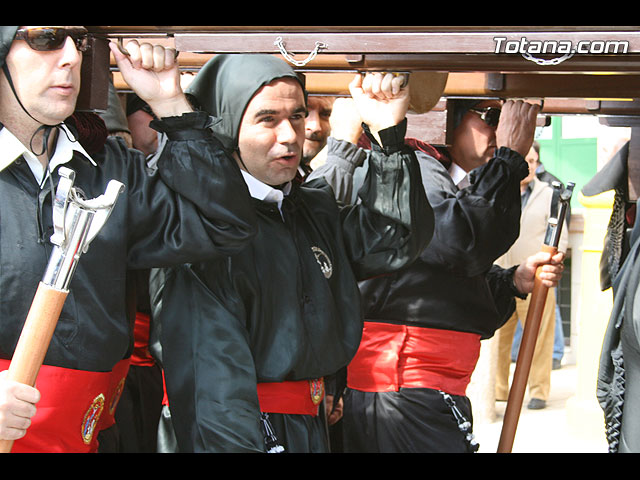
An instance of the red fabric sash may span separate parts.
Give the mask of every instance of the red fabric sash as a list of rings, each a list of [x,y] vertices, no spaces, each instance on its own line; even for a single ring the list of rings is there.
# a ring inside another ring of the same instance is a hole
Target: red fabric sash
[[[362,340],[358,351],[348,368],[347,384],[350,388],[367,392],[379,392],[396,391],[400,388],[428,388],[440,390],[450,394],[465,395],[467,386],[478,359],[480,347],[480,335],[462,332],[374,322],[365,322]]]
[[[140,312],[136,312],[136,317],[134,325],[134,349],[131,358],[131,364],[138,366],[151,366],[155,365],[155,361],[149,352],[150,319],[149,315]]]
[[[272,413],[295,414],[302,414],[314,416],[318,416],[318,406],[325,394],[324,387],[324,382],[322,378],[315,380],[292,381],[276,383],[257,383],[257,390],[261,412]],[[163,384],[164,390],[163,405],[169,406],[168,397],[166,391],[166,384],[163,370]]]
[[[319,406],[324,396],[324,380],[321,378],[314,380],[288,381],[275,383],[258,383],[257,388],[260,407],[261,411],[267,413],[298,414],[317,416]]]
[[[90,372],[43,365],[40,370],[35,385],[41,394],[41,400],[36,405],[37,411],[25,436],[13,443],[12,453],[96,453],[98,446],[97,436],[99,431],[106,429],[114,424],[114,413],[123,388],[129,367],[129,358],[118,363],[111,372]],[[0,371],[8,369],[11,361],[0,359]]]

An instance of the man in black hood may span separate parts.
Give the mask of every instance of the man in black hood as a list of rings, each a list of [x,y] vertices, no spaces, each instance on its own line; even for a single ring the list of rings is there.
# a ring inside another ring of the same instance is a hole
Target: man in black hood
[[[82,54],[88,47],[88,31],[83,27],[31,27],[1,26],[0,31],[0,167],[0,288],[3,292],[0,307],[0,371],[7,370],[36,289],[44,273],[52,248],[54,190],[60,178],[59,168],[64,165],[75,172],[75,186],[91,199],[103,194],[108,181],[116,179],[126,186],[107,220],[77,265],[66,300],[34,389],[6,380],[5,373],[0,373],[0,439],[13,441],[13,452],[97,452],[99,433],[113,426],[113,414],[127,370],[133,344],[132,326],[128,320],[125,287],[125,271],[207,259],[232,253],[255,234],[255,214],[237,165],[223,152],[207,128],[209,115],[193,112],[180,86],[174,50],[130,41],[125,54],[111,43],[111,50],[128,85],[151,106],[160,119],[153,126],[170,136],[158,164],[158,175],[147,174],[141,152],[129,150],[121,139],[105,138],[85,149],[67,123],[74,113],[80,82]],[[188,153],[198,151],[197,160]]]
[[[187,91],[202,108],[218,119],[211,127],[240,166],[258,214],[258,235],[244,250],[221,261],[196,263],[167,270],[159,309],[153,313],[161,325],[162,355],[168,398],[180,452],[327,452],[329,448],[323,407],[324,378],[345,368],[357,349],[361,337],[362,319],[357,280],[392,271],[412,261],[432,235],[432,213],[420,181],[414,154],[403,144],[408,93],[392,77],[356,79],[352,88],[371,136],[381,147],[372,155],[370,173],[360,191],[361,204],[339,208],[326,181],[303,185],[294,180],[302,152],[306,106],[302,79],[283,61],[269,55],[218,55],[205,65]]]

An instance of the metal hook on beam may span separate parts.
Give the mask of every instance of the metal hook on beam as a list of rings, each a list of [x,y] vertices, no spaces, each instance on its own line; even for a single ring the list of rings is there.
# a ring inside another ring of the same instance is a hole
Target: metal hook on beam
[[[327,44],[317,41],[314,48],[307,58],[303,60],[295,60],[287,51],[284,45],[282,37],[278,37],[274,43],[278,48],[280,52],[289,62],[298,67],[302,67],[306,65],[313,60],[321,49],[328,48]]]

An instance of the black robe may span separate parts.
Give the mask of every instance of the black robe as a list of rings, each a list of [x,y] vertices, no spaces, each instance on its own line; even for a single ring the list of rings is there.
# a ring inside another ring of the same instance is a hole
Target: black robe
[[[500,148],[488,163],[472,172],[473,186],[460,190],[456,187],[442,161],[418,151],[417,155],[426,194],[435,216],[435,226],[433,238],[414,263],[389,275],[380,276],[360,283],[367,321],[381,321],[480,334],[482,338],[489,338],[509,317],[515,307],[514,295],[518,293],[512,286],[510,272],[494,265],[495,260],[505,253],[519,235],[521,209],[519,183],[526,175],[527,167],[521,155],[507,148]],[[357,190],[366,169],[361,166],[367,154],[351,155],[347,142],[337,142],[330,137],[331,148],[336,152],[334,156],[310,175],[308,179],[325,178],[332,185],[339,201],[350,204],[353,190]]]
[[[640,404],[640,302],[636,303],[640,290],[640,262],[638,256],[640,252],[640,222],[636,222],[630,237],[631,247],[612,284],[614,301],[610,318],[605,334],[600,360],[597,382],[597,398],[604,413],[607,440],[610,452],[633,453],[640,452],[640,423],[637,418]]]
[[[275,204],[254,200],[258,218],[258,235],[246,249],[223,260],[186,265],[168,270],[160,301],[162,306],[153,313],[161,325],[162,356],[173,423],[180,452],[265,452],[265,444],[257,393],[257,383],[315,379],[336,373],[348,364],[358,348],[362,330],[362,312],[357,281],[401,268],[415,259],[430,239],[433,231],[433,215],[424,193],[415,156],[395,139],[403,139],[406,122],[387,131],[387,148],[371,157],[369,174],[360,191],[362,204],[355,206],[338,207],[332,190],[323,179],[302,186],[293,181],[291,193],[283,200],[282,215]],[[324,416],[274,414],[267,411],[279,442],[287,452],[326,452],[328,448]]]
[[[521,296],[512,284],[513,268],[507,270],[493,265],[494,261],[507,251],[519,234],[520,216],[520,181],[526,176],[528,169],[521,155],[507,148],[499,148],[487,164],[471,172],[472,186],[460,190],[454,185],[443,160],[417,150],[425,191],[435,215],[434,237],[415,262],[393,273],[364,281],[360,283],[366,321],[408,325],[477,334],[488,339],[509,318],[515,307],[515,296]],[[343,424],[345,451],[350,452],[465,452],[474,448],[465,434],[471,427],[460,428],[465,421],[472,421],[470,401],[467,397],[454,395],[445,396],[436,390],[421,388],[402,388],[397,392],[370,393],[350,389],[345,396]],[[359,166],[362,160],[350,154],[343,141],[333,147],[342,153],[313,172],[310,178],[323,177],[335,186],[336,194],[347,203],[366,169]]]
[[[126,304],[125,280],[127,270],[170,265],[216,257],[237,251],[254,236],[256,223],[250,197],[237,165],[222,151],[208,129],[209,117],[201,112],[156,122],[157,128],[166,131],[171,138],[160,159],[158,175],[148,175],[141,152],[127,149],[122,139],[109,138],[103,148],[92,156],[95,165],[78,151],[65,166],[76,172],[75,186],[83,191],[87,198],[94,198],[104,193],[107,182],[114,178],[124,184],[125,188],[106,223],[81,258],[70,285],[69,292],[45,359],[45,364],[67,368],[101,372],[108,371],[132,353],[133,337]],[[0,200],[3,206],[0,216],[0,323],[0,358],[11,358],[36,289],[44,273],[52,248],[50,237],[53,232],[50,183],[46,181],[41,189],[26,162],[19,159],[0,171]],[[54,189],[59,179],[57,167],[52,173]],[[201,152],[196,159],[184,153],[193,150]]]

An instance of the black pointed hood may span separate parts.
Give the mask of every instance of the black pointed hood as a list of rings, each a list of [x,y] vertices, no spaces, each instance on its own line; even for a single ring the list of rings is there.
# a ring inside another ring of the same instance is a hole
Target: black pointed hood
[[[290,65],[275,56],[259,54],[224,54],[215,56],[205,64],[196,77],[186,90],[187,94],[194,97],[197,106],[219,120],[212,127],[216,135],[228,150],[237,150],[239,128],[247,106],[259,89],[277,79],[288,77],[295,78],[301,85],[304,92],[304,78],[297,74]]]
[[[4,65],[6,57],[12,44],[15,37],[17,31],[19,27],[17,26],[0,26],[0,68]]]

